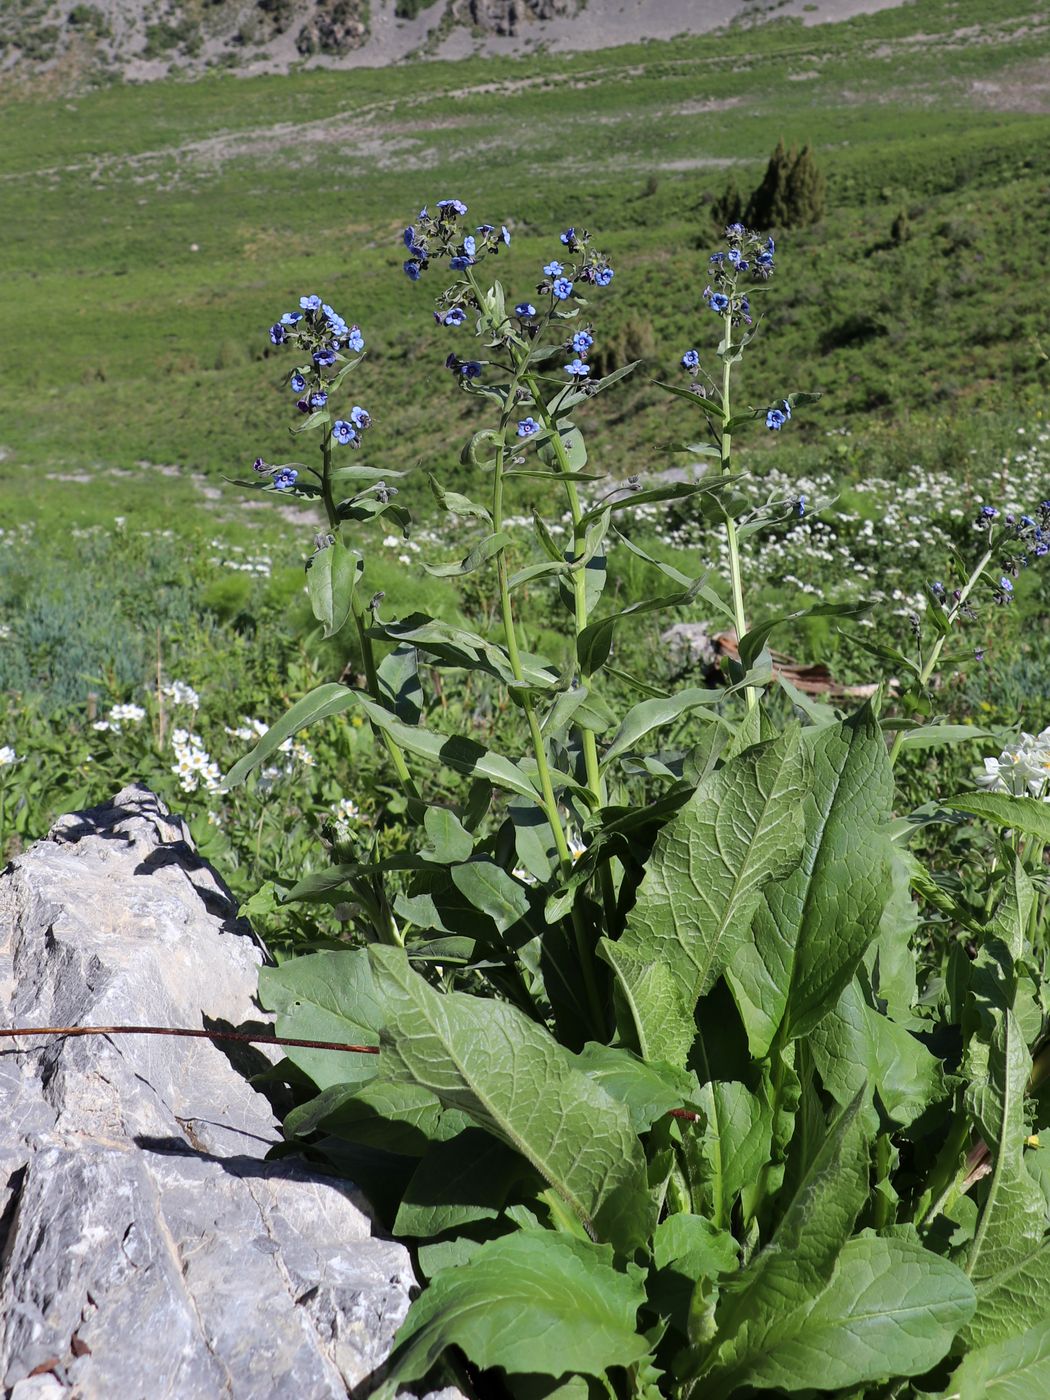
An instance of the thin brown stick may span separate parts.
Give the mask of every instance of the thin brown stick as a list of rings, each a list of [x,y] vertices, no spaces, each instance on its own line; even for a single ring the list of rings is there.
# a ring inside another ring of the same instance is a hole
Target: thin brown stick
[[[379,1054],[379,1047],[307,1039],[261,1036],[229,1031],[125,1025],[121,1026],[73,1026],[0,1028],[0,1038],[51,1035],[69,1036],[126,1034],[171,1036],[215,1040],[226,1040],[252,1044],[287,1046],[354,1053]]]

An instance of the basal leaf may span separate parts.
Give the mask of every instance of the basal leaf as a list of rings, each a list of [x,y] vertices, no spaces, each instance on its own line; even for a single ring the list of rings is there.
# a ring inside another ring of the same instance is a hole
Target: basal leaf
[[[663,1061],[684,1069],[694,1035],[693,1016],[669,967],[655,953],[647,957],[642,950],[603,938],[599,944],[599,955],[614,969],[618,1027],[625,1042],[636,1046],[644,1060]]]
[[[697,1097],[696,1076],[662,1063],[647,1063],[628,1050],[589,1042],[575,1057],[578,1066],[613,1097],[627,1107],[635,1132],[641,1134],[672,1109],[685,1106]]]
[[[877,1380],[923,1374],[946,1356],[955,1336],[974,1311],[973,1286],[958,1267],[913,1241],[864,1234],[845,1243],[832,1281],[816,1300],[795,1308],[769,1329],[762,1350],[736,1366],[731,1374],[732,1386],[749,1385],[760,1389],[780,1387],[793,1391],[813,1387],[822,1390],[851,1387]],[[706,1396],[728,1395],[727,1377],[718,1377]]]
[[[458,1346],[477,1367],[499,1366],[511,1373],[539,1373],[559,1377],[571,1372],[602,1377],[610,1366],[630,1366],[648,1355],[649,1343],[637,1333],[636,1314],[645,1297],[637,1277],[613,1270],[611,1251],[553,1232],[523,1231],[486,1243],[458,1267],[439,1272],[410,1311],[397,1336],[387,1378],[376,1394],[377,1400],[392,1400],[401,1386],[424,1375],[449,1346]]]
[[[1045,1319],[1018,1336],[971,1351],[953,1374],[941,1400],[1037,1400],[1037,1397],[1050,1395],[1050,1319]]]
[[[696,1101],[705,1115],[701,1151],[709,1170],[705,1186],[705,1202],[715,1226],[725,1229],[729,1227],[735,1202],[742,1189],[756,1180],[769,1159],[773,1124],[771,1110],[758,1096],[751,1093],[744,1084],[734,1081],[713,1081],[702,1086]]]
[[[545,1030],[508,1003],[458,993],[440,994],[413,970],[401,950],[373,947],[369,953],[384,1009],[382,1072],[386,1078],[405,1078],[432,1092],[446,1107],[457,1108],[528,1160],[596,1239],[610,1239],[620,1250],[630,1249],[647,1238],[651,1222],[644,1158],[626,1108],[575,1066],[571,1056]]]
[[[519,1154],[481,1128],[471,1126],[447,1141],[431,1142],[405,1189],[394,1225],[396,1235],[427,1238],[485,1219],[495,1219],[503,1208],[515,1184],[524,1179],[535,1190],[542,1189],[543,1181]]]
[[[884,741],[872,711],[868,706],[841,724],[807,731],[813,773],[799,813],[805,827],[801,855],[792,873],[768,885],[756,911],[753,941],[742,948],[726,974],[748,1031],[753,1055],[764,1056],[785,1019],[789,1037],[807,1033],[833,1006],[878,930],[891,885],[889,844],[883,832],[892,796],[892,778]]]
[[[259,974],[259,999],[266,1009],[277,1012],[275,1030],[278,1036],[378,1046],[384,1015],[366,949],[315,953],[294,958],[276,967],[262,967]],[[284,1054],[321,1089],[373,1079],[378,1069],[379,1056],[286,1047]]]
[[[627,953],[642,961],[660,960],[669,968],[688,1011],[731,963],[747,940],[753,916],[768,882],[788,875],[798,862],[802,837],[801,802],[806,790],[806,771],[800,730],[793,727],[774,743],[749,749],[703,780],[692,797],[658,836],[621,942]]]

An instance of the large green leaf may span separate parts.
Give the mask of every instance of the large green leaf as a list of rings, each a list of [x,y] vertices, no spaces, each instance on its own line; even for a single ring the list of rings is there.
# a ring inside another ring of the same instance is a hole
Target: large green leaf
[[[728,1395],[727,1382],[763,1389],[778,1387],[793,1391],[813,1387],[822,1390],[850,1387],[877,1380],[923,1374],[946,1355],[956,1334],[970,1317],[976,1304],[971,1283],[957,1266],[908,1239],[880,1238],[868,1232],[846,1242],[830,1285],[815,1299],[801,1304],[777,1320],[765,1335],[763,1346],[735,1366],[730,1377],[719,1377],[704,1396]]]
[[[446,1107],[457,1108],[529,1161],[592,1235],[627,1251],[647,1239],[652,1223],[644,1157],[626,1108],[574,1065],[572,1057],[545,1030],[509,1004],[458,993],[440,994],[412,969],[401,950],[375,947],[368,950],[384,1010],[381,1067],[384,1077],[407,1079],[432,1092]]]
[[[841,1105],[850,1100],[864,1082],[876,1091],[888,1117],[906,1127],[945,1092],[941,1063],[913,1034],[876,1010],[866,998],[856,978],[842,992],[833,1010],[812,1030],[808,1043],[825,1087]]]
[[[598,953],[613,969],[618,1029],[625,1043],[635,1046],[646,1061],[662,1061],[684,1068],[694,1036],[693,1016],[669,967],[655,953],[647,958],[641,950],[603,938],[599,944]]]
[[[1021,1335],[971,1351],[953,1374],[941,1400],[1038,1400],[1039,1396],[1050,1396],[1050,1319],[1045,1318]]]
[[[253,750],[238,761],[224,779],[224,786],[228,788],[236,786],[276,751],[284,740],[308,725],[346,710],[358,702],[358,694],[347,687],[333,682],[316,688],[293,705],[261,738]]]
[[[331,545],[316,552],[309,561],[307,569],[307,583],[311,606],[315,618],[322,623],[324,637],[328,638],[336,634],[345,623],[350,611],[355,589],[364,567],[363,559],[359,554],[348,549],[338,536]]]
[[[278,1036],[377,1046],[384,1015],[366,949],[316,953],[291,959],[276,967],[263,967],[259,974],[259,999],[264,1007],[277,1013],[275,1029]],[[379,1056],[288,1047],[284,1054],[321,1089],[372,1079],[378,1071]]]
[[[703,1377],[703,1396],[731,1393],[733,1379],[763,1357],[778,1328],[798,1310],[812,1305],[827,1286],[868,1192],[868,1144],[860,1114],[862,1095],[858,1094],[832,1127],[795,1192],[769,1242],[733,1280],[732,1287],[724,1292],[716,1314],[718,1331],[711,1345],[690,1361],[689,1371]],[[716,1375],[721,1388],[714,1389]]]
[[[736,1199],[743,1188],[756,1180],[769,1159],[773,1124],[770,1107],[738,1081],[712,1081],[701,1088],[697,1101],[704,1114],[704,1128],[700,1149],[710,1171],[704,1185],[705,1203],[714,1224],[720,1228],[728,1228]]]
[[[973,968],[970,1012],[976,1022],[963,1062],[966,1107],[976,1130],[988,1145],[993,1164],[982,1209],[965,1265],[977,1291],[978,1309],[963,1337],[968,1347],[979,1347],[1020,1333],[1046,1317],[1050,1274],[1050,1246],[1044,1234],[1045,1210],[1042,1192],[1023,1161],[1026,1135],[1025,1099],[1033,1062],[1018,1015],[1018,961],[1026,951],[1026,931],[1034,897],[1032,885],[1017,858],[1008,871],[1003,897],[994,912],[985,947]]]
[[[480,1128],[471,1125],[447,1141],[431,1142],[405,1189],[394,1225],[396,1235],[427,1238],[482,1220],[496,1218],[506,1203],[512,1187],[524,1177],[537,1191],[543,1188],[543,1182],[518,1153]]]
[[[801,855],[792,873],[768,885],[756,911],[753,939],[739,950],[726,972],[756,1057],[765,1055],[785,1020],[789,1037],[804,1035],[831,1009],[878,931],[891,886],[889,842],[881,830],[888,817],[893,783],[884,741],[871,709],[866,707],[843,723],[808,731],[813,776],[800,807],[804,833]]]
[[[787,876],[799,861],[802,834],[801,805],[806,789],[806,771],[800,730],[792,726],[776,743],[751,748],[708,776],[658,836],[621,943],[627,953],[642,961],[661,961],[669,968],[688,1011],[733,961],[748,938],[752,917],[769,881]]]
[[[645,1297],[637,1276],[614,1271],[610,1251],[554,1232],[522,1231],[484,1244],[463,1265],[439,1272],[411,1309],[396,1338],[386,1380],[376,1394],[376,1400],[392,1400],[402,1386],[425,1375],[448,1346],[457,1346],[480,1368],[499,1366],[511,1373],[537,1373],[557,1377],[573,1372],[602,1377],[610,1366],[630,1366],[647,1356],[650,1344],[637,1333],[636,1314]]]
[[[576,1056],[577,1065],[612,1096],[627,1107],[635,1131],[640,1134],[672,1109],[684,1107],[697,1097],[697,1085],[695,1076],[667,1065],[647,1063],[628,1050],[588,1042]]]

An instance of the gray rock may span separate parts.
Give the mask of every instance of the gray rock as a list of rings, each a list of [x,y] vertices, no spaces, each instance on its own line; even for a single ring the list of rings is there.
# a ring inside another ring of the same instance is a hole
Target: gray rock
[[[204,1040],[117,1036],[0,1042],[0,1379],[10,1400],[217,1400],[324,1400],[375,1384],[416,1285],[408,1254],[399,1244],[375,1237],[364,1201],[349,1183],[319,1173],[293,1158],[263,1160],[280,1135],[269,1104],[234,1067],[239,1057]],[[264,1019],[253,1000],[263,950],[214,871],[197,857],[185,828],[147,789],[132,786],[105,807],[63,819],[0,877],[0,1021],[8,1025],[127,1024],[205,1027]]]

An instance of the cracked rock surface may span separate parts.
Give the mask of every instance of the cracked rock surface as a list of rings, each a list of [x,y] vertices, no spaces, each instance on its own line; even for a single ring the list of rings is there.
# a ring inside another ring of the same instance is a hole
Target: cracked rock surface
[[[263,1160],[279,1133],[269,1102],[243,1076],[266,1066],[259,1047],[229,1049],[201,1040],[138,1036],[0,1040],[0,1388],[6,1400],[285,1400],[323,1400],[365,1394],[378,1377],[416,1282],[404,1248],[374,1236],[364,1203],[351,1186],[292,1159]],[[216,873],[196,855],[185,827],[148,789],[130,786],[104,807],[66,817],[0,876],[0,1021],[7,1025],[135,1024],[215,1028],[264,1019],[252,1000],[263,952]]]

